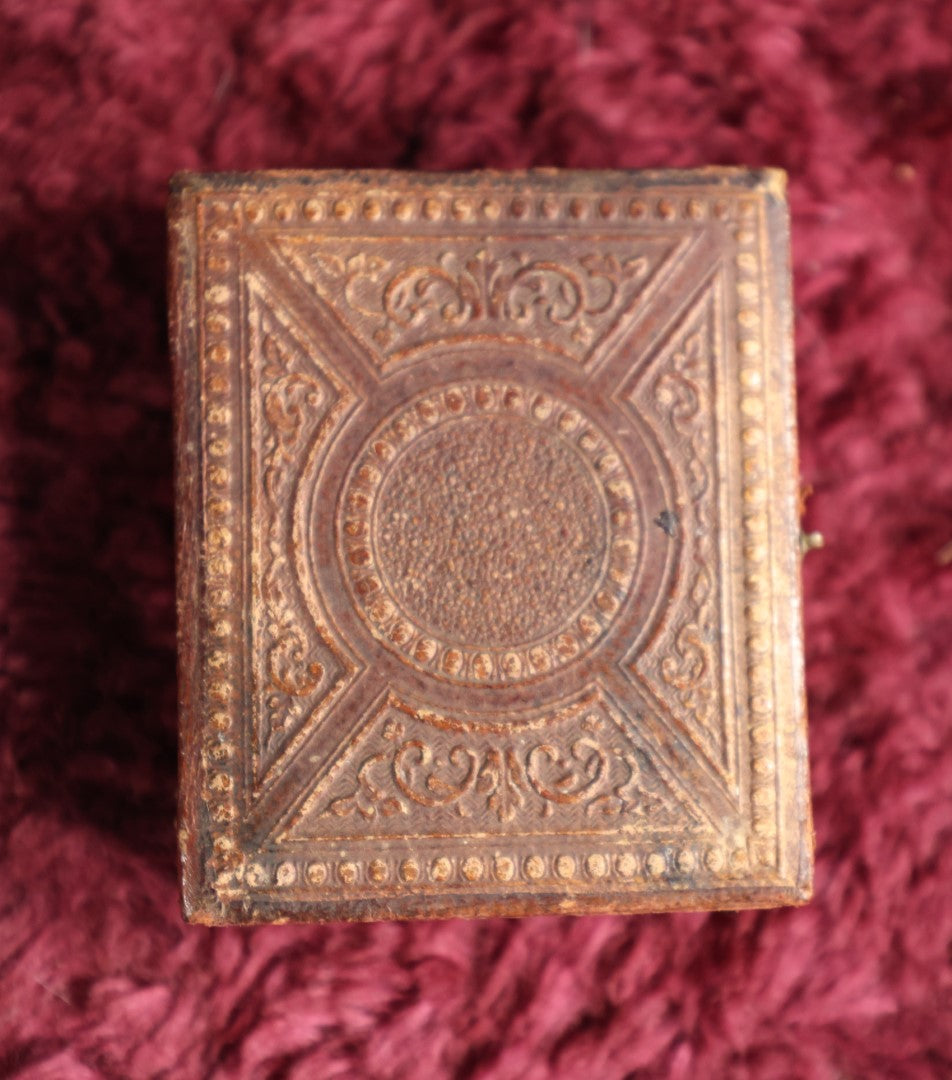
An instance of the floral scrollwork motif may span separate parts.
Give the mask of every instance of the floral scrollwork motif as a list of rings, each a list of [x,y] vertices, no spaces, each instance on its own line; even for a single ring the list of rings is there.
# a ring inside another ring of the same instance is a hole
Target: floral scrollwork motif
[[[292,372],[276,379],[265,396],[264,413],[277,437],[277,444],[285,454],[291,444],[295,442],[303,425],[307,410],[314,410],[321,402],[321,390],[316,381],[302,374]]]
[[[518,322],[531,322],[537,312],[551,324],[569,325],[584,316],[599,316],[608,312],[615,302],[620,282],[639,278],[647,274],[648,262],[642,256],[620,259],[613,255],[602,256],[591,254],[579,258],[580,273],[566,265],[550,261],[530,261],[508,275],[503,275],[497,284],[495,293],[496,305],[506,317]]]
[[[268,690],[265,701],[268,718],[269,738],[273,738],[289,729],[301,716],[304,700],[316,692],[325,680],[325,667],[299,626],[288,589],[289,569],[286,557],[273,553],[262,583],[262,594],[271,621],[268,630],[271,641],[266,651],[266,670]]]
[[[448,332],[452,335],[486,333],[543,339],[549,348],[585,363],[587,350],[614,327],[648,289],[655,270],[662,266],[670,245],[646,236],[633,244],[600,240],[596,250],[559,240],[531,252],[502,237],[484,237],[481,243],[435,248],[432,243],[405,248],[399,260],[352,247],[344,247],[285,237],[275,241],[278,251],[293,273],[339,309],[357,335],[382,352],[378,362],[390,362]]]
[[[607,759],[605,752],[592,740],[583,738],[574,741],[568,756],[559,748],[550,744],[542,744],[532,748],[528,756],[528,773],[530,781],[541,796],[553,803],[577,803],[593,793],[600,783],[606,771]]]
[[[441,806],[456,802],[471,788],[476,775],[478,761],[474,752],[460,745],[454,746],[448,753],[448,765],[460,773],[455,779],[448,769],[442,775],[437,770],[440,763],[434,760],[434,754],[431,748],[420,740],[410,740],[399,747],[394,756],[393,773],[397,785],[404,794],[415,802],[428,807]]]
[[[308,644],[300,630],[293,627],[286,630],[271,647],[268,654],[268,670],[273,686],[291,696],[305,696],[316,690],[319,685],[324,672],[324,667],[319,661],[309,659]]]
[[[408,812],[411,804],[466,817],[485,813],[506,824],[523,812],[536,816],[549,816],[559,810],[601,818],[632,814],[650,825],[665,824],[679,813],[671,793],[647,759],[641,765],[633,749],[583,736],[564,748],[554,742],[522,744],[512,743],[469,746],[459,741],[447,749],[436,748],[422,739],[404,739],[391,723],[383,733],[395,746],[367,757],[360,766],[350,789],[330,800],[322,812],[342,816],[358,811],[363,817],[388,816]]]
[[[673,426],[682,431],[696,417],[700,409],[700,395],[697,385],[678,370],[665,372],[658,377],[656,384],[656,399],[661,406],[667,410]]]
[[[620,286],[648,277],[649,263],[645,257],[587,254],[572,262],[532,259],[520,251],[494,255],[483,248],[468,256],[444,251],[435,261],[408,266],[387,279],[388,262],[361,254],[345,259],[325,256],[320,259],[321,272],[343,284],[344,298],[353,311],[378,323],[374,338],[381,344],[389,343],[394,335],[431,319],[455,328],[487,318],[524,325],[533,323],[571,329],[576,340],[590,340],[595,330],[590,320],[602,318],[622,302]]]
[[[331,802],[327,811],[338,817],[346,817],[356,813],[369,820],[378,816],[387,817],[407,812],[407,806],[398,798],[387,794],[373,777],[374,770],[387,763],[386,754],[380,753],[370,757],[363,762],[357,774],[357,784],[351,793]]]
[[[715,562],[712,522],[716,509],[711,500],[714,433],[711,428],[712,398],[715,391],[710,322],[712,306],[707,302],[696,310],[667,355],[667,362],[650,384],[654,407],[685,449],[680,463],[690,504],[689,553],[686,602],[678,608],[678,619],[672,626],[664,654],[658,662],[657,673],[672,695],[670,703],[698,727],[702,738],[716,747],[717,733],[716,687],[718,680],[715,630],[717,597],[710,568]]]
[[[482,308],[475,280],[468,271],[455,273],[439,265],[409,268],[398,274],[388,283],[383,294],[383,311],[399,327],[408,327],[432,312],[447,324],[460,325],[481,314]]]
[[[711,676],[711,645],[705,636],[706,623],[688,622],[679,628],[672,645],[673,651],[664,657],[661,664],[662,675],[667,683],[674,688],[683,707],[707,722],[713,713],[714,699]],[[691,599],[694,610],[700,613],[703,620],[712,590],[710,572],[701,566],[694,580],[691,592]]]
[[[660,374],[654,384],[655,399],[675,430],[689,437],[692,451],[687,462],[692,497],[699,501],[707,491],[710,484],[710,476],[704,463],[706,456],[707,433],[703,426],[702,405],[708,394],[703,381],[706,377],[704,337],[699,331],[686,337],[680,348],[673,355],[670,369]]]
[[[267,637],[262,644],[265,683],[263,704],[267,722],[265,742],[268,748],[278,745],[302,718],[305,702],[325,681],[325,664],[302,629],[292,586],[293,575],[282,544],[281,510],[295,477],[297,460],[326,403],[325,389],[314,375],[301,369],[300,357],[286,331],[270,313],[262,312],[259,326],[260,398],[259,409],[261,469],[265,500],[269,504],[268,527],[260,552],[261,588]]]
[[[322,386],[312,377],[289,369],[290,362],[286,349],[272,332],[262,339],[262,351],[264,366],[262,371],[263,415],[267,428],[264,446],[264,474],[266,491],[272,500],[276,500],[280,489],[289,478],[287,467],[292,461],[295,449],[309,420],[323,402]]]
[[[316,263],[327,277],[343,283],[344,299],[352,310],[362,315],[373,317],[380,316],[380,289],[391,266],[391,262],[383,257],[362,251],[345,258],[336,254],[323,253],[315,256]]]
[[[651,807],[648,801],[650,797],[643,780],[642,771],[634,754],[626,751],[616,751],[616,758],[625,769],[620,782],[611,787],[609,791],[597,796],[589,802],[586,811],[589,815],[613,817],[636,808],[644,810],[646,816],[651,816]],[[655,801],[662,802],[654,795]]]
[[[501,307],[507,317],[516,322],[527,323],[533,321],[538,313],[544,319],[554,324],[568,325],[586,310],[584,286],[579,276],[563,266],[544,262],[532,262],[520,268],[507,279],[501,293]]]

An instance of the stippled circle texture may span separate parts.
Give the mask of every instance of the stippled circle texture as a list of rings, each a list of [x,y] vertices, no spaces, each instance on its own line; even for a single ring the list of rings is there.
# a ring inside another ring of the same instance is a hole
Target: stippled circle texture
[[[462,645],[495,648],[522,646],[559,630],[595,588],[601,569],[607,533],[607,509],[595,477],[575,448],[551,429],[523,416],[473,416],[438,427],[408,448],[391,470],[378,496],[373,530],[378,566],[395,599],[413,620],[437,636]]]

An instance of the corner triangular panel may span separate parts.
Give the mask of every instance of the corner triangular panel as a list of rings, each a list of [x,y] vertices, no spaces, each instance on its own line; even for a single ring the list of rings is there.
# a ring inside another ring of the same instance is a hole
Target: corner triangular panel
[[[516,237],[445,238],[397,239],[375,238],[371,250],[361,237],[322,237],[290,233],[273,237],[270,250],[308,290],[318,295],[383,369],[436,345],[489,335],[502,341],[529,342],[560,360],[586,366],[604,343],[641,311],[690,243],[686,235],[622,237],[576,235],[571,240],[537,237],[522,245]]]
[[[251,475],[257,479],[252,496],[256,514],[263,526],[256,534],[256,550],[252,557],[255,603],[254,635],[256,639],[254,684],[253,781],[258,788],[289,745],[327,706],[340,689],[348,665],[324,627],[316,626],[304,603],[291,555],[293,491],[302,468],[317,443],[329,437],[334,417],[349,394],[321,356],[321,350],[263,281],[253,276],[247,285],[248,325],[247,363],[254,374],[254,391],[249,402]]]
[[[736,785],[735,724],[733,703],[722,698],[724,682],[722,647],[722,586],[717,572],[721,526],[718,504],[716,415],[718,336],[720,278],[716,274],[686,307],[643,366],[629,401],[655,429],[662,445],[678,445],[676,462],[678,505],[666,509],[662,526],[680,533],[682,556],[675,587],[677,600],[669,608],[675,615],[628,666],[684,729],[692,743],[732,791]]]
[[[319,782],[279,839],[283,842],[326,840],[337,833],[387,837],[404,835],[411,820],[414,832],[424,835],[507,835],[514,827],[520,833],[618,833],[649,835],[706,831],[705,818],[660,770],[647,750],[598,698],[578,715],[555,717],[541,727],[488,734],[423,722],[393,702],[372,718],[329,774]]]

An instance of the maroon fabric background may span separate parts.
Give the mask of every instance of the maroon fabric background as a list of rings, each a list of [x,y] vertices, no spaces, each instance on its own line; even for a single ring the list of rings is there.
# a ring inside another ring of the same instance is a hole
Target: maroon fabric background
[[[3,403],[2,538],[3,693],[9,705],[0,750],[0,1075],[22,1078],[649,1078],[950,1077],[952,1060],[952,518],[952,3],[833,0],[592,1],[282,0],[0,0],[0,347]],[[165,330],[163,193],[173,169],[278,166],[687,166],[705,163],[776,164],[791,171],[803,476],[815,487],[807,524],[826,533],[827,549],[809,557],[805,574],[808,675],[818,854],[816,901],[803,910],[759,913],[212,931],[183,926],[178,914],[174,837],[175,717],[170,387]]]

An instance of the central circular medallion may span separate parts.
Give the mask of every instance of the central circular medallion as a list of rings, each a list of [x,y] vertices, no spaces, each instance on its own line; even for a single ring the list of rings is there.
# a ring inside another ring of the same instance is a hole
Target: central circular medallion
[[[595,476],[575,448],[557,432],[522,416],[471,416],[426,433],[399,458],[380,487],[373,523],[373,541],[381,574],[405,613],[433,635],[473,647],[518,648],[557,631],[586,600],[599,580],[607,533],[606,510]]]
[[[510,683],[554,670],[587,651],[606,632],[630,585],[639,552],[634,486],[619,456],[600,429],[574,408],[546,394],[508,383],[460,383],[412,400],[385,421],[368,440],[345,483],[339,543],[346,578],[358,608],[375,637],[412,666],[442,679],[475,684]]]

